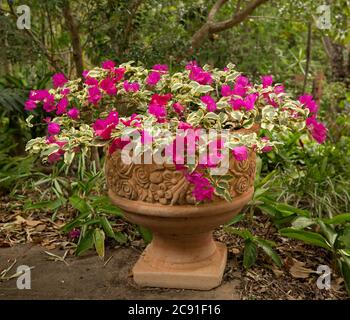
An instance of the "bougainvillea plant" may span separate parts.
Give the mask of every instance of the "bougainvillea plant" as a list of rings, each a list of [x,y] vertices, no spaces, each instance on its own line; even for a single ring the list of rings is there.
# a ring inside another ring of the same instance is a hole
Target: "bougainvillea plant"
[[[62,74],[54,74],[53,79],[53,90],[32,90],[24,108],[30,112],[37,108],[42,108],[48,114],[42,121],[47,124],[47,136],[33,139],[27,143],[27,152],[40,155],[44,162],[54,163],[62,160],[67,167],[71,165],[77,152],[88,157],[91,148],[104,146],[110,154],[133,143],[133,155],[149,152],[153,155],[164,155],[164,149],[173,151],[167,160],[176,165],[177,170],[183,170],[189,182],[194,185],[193,194],[197,201],[209,201],[214,193],[229,201],[228,183],[224,181],[218,188],[213,170],[224,157],[224,153],[234,157],[238,162],[246,160],[251,149],[257,153],[270,152],[281,143],[281,135],[291,132],[309,133],[318,143],[323,143],[326,138],[327,130],[317,119],[318,108],[311,95],[303,95],[297,100],[291,99],[281,84],[273,84],[272,76],[263,76],[258,84],[251,83],[248,78],[239,73],[232,63],[222,70],[205,66],[201,67],[195,62],[188,63],[183,71],[171,74],[166,65],[155,65],[150,71],[131,62],[116,66],[113,61],[105,61],[100,68],[84,71],[82,79],[69,80]],[[32,126],[33,115],[28,116],[27,123]],[[184,139],[185,145],[179,143],[179,136]],[[207,135],[208,130],[217,133]],[[210,152],[201,152],[209,147]],[[193,140],[193,144],[186,143]]]

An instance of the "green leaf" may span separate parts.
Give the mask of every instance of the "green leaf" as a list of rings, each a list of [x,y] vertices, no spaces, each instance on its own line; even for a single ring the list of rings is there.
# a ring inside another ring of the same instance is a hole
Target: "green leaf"
[[[247,269],[248,269],[253,265],[255,264],[257,256],[257,248],[256,244],[252,241],[250,240],[246,240],[245,243],[243,259],[243,266]]]
[[[229,192],[226,188],[216,187],[215,188],[214,193],[218,196],[223,198],[227,201],[232,201],[232,198]],[[221,181],[220,183],[222,183]]]
[[[338,259],[340,265],[341,273],[344,280],[345,286],[348,293],[350,296],[350,258],[343,255],[342,256],[339,260]]]
[[[323,222],[327,224],[341,224],[345,222],[350,222],[350,213],[344,213],[346,214],[341,214],[337,215],[332,218],[328,219],[324,219]]]
[[[85,252],[93,247],[94,243],[93,234],[93,230],[91,229],[89,229],[80,240],[77,246],[75,254],[78,256],[79,256]]]
[[[142,226],[138,226],[139,231],[146,244],[151,242],[153,237],[151,230],[148,229]]]
[[[274,218],[278,216],[279,211],[274,208],[274,207],[269,204],[263,203],[265,204],[258,205],[257,208],[259,208],[261,211],[269,216]]]
[[[91,208],[85,200],[76,195],[74,195],[69,198],[69,203],[77,210],[81,213],[89,213],[92,211]]]
[[[296,213],[297,214],[301,216],[310,217],[310,213],[308,211],[297,208],[290,205],[281,203],[277,203],[275,206],[275,207],[278,211],[282,213],[283,216],[288,216]]]
[[[345,247],[346,249],[350,249],[350,228],[349,230],[348,228],[344,230],[342,235],[338,238],[342,243]]]
[[[119,231],[115,232],[115,238],[120,244],[124,244],[126,243],[128,238],[127,237],[125,234]]]
[[[115,235],[112,227],[110,223],[106,217],[102,217],[100,218],[101,226],[102,226],[104,231],[107,236],[112,238],[115,239]]]
[[[260,238],[255,238],[255,241],[258,246],[269,256],[278,267],[281,267],[282,265],[282,261],[278,254],[274,251],[270,242]]]
[[[330,226],[325,224],[320,220],[319,219],[318,223],[323,233],[326,237],[329,243],[333,246],[338,236],[337,232]]]
[[[317,222],[313,219],[308,218],[304,217],[297,217],[292,223],[292,227],[296,229],[303,229],[307,227],[316,223]]]
[[[229,232],[229,233],[237,235],[241,237],[246,240],[252,240],[254,237],[252,233],[249,230],[245,229],[238,229],[230,227],[225,227],[225,231]]]
[[[26,203],[24,206],[24,210],[42,209],[55,210],[61,206],[65,204],[66,200],[63,198],[58,198],[58,199],[51,201],[44,201],[36,203]]]
[[[102,258],[103,258],[105,254],[105,234],[102,229],[96,228],[94,231],[93,236],[93,240],[95,247],[96,251],[101,259]]]
[[[201,85],[199,86],[195,89],[195,93],[206,93],[214,90],[214,88],[212,86],[208,85]]]
[[[331,249],[329,244],[325,238],[321,235],[317,233],[302,230],[298,230],[293,228],[284,228],[279,230],[280,234],[283,236],[303,241],[308,244],[315,245],[329,250]]]
[[[245,216],[245,215],[246,214],[242,213],[237,215],[227,223],[224,225],[227,226],[227,227],[239,222],[243,220]]]

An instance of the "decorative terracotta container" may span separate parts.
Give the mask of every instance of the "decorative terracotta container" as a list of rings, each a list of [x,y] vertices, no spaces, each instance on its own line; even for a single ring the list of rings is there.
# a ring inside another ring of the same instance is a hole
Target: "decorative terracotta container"
[[[208,290],[220,285],[227,260],[227,249],[224,244],[213,240],[212,231],[232,218],[239,213],[252,197],[254,189],[254,182],[256,162],[256,154],[250,150],[249,158],[244,161],[237,161],[230,156],[229,171],[233,177],[230,183],[230,192],[233,198],[232,203],[215,196],[211,202],[196,205],[192,193],[193,186],[187,182],[183,172],[175,170],[175,165],[139,164],[126,165],[122,162],[120,149],[106,158],[106,173],[109,196],[114,204],[123,210],[127,219],[131,222],[149,228],[153,233],[153,240],[147,247],[134,267],[133,272],[134,279],[137,284],[144,286]]]

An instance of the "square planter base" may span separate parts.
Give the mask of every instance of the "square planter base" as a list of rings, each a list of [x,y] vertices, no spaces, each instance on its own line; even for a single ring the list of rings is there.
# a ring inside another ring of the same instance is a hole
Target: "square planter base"
[[[134,281],[141,286],[158,287],[184,289],[209,290],[220,285],[221,283],[227,259],[227,248],[223,243],[215,242],[217,249],[214,255],[204,261],[184,264],[175,266],[176,265],[158,263],[154,262],[149,264],[147,257],[147,247],[133,268],[133,273]]]

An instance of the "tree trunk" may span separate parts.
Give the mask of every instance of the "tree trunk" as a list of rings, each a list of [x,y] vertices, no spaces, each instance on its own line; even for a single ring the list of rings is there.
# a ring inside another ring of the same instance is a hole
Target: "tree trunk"
[[[327,54],[330,61],[332,76],[332,80],[334,81],[338,81],[343,82],[349,75],[347,66],[345,64],[343,52],[344,52],[345,47],[339,44],[332,42],[330,38],[326,36],[326,37],[323,38],[323,43]]]
[[[75,64],[76,72],[77,77],[81,77],[82,74],[84,70],[83,63],[83,57],[81,44],[79,35],[79,31],[77,23],[71,12],[70,4],[69,0],[65,0],[64,2],[63,9],[63,13],[67,26],[67,28],[70,34],[73,51],[73,59]]]

